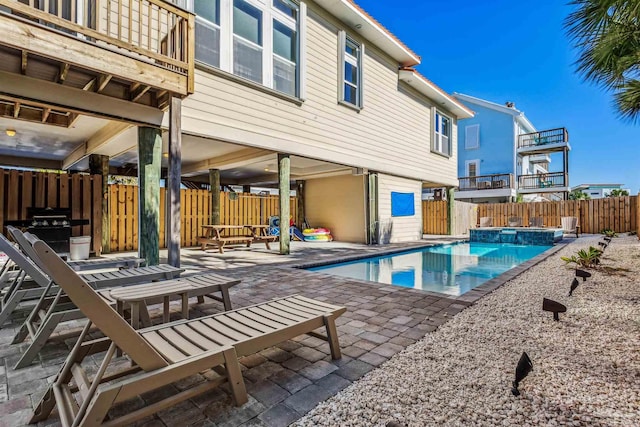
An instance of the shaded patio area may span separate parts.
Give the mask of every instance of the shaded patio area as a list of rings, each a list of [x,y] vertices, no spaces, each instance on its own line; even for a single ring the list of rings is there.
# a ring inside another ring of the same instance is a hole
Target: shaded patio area
[[[203,252],[198,249],[182,249],[182,260],[188,274],[211,269],[228,276],[242,279],[241,283],[231,289],[231,298],[235,308],[267,301],[276,297],[297,294],[347,307],[347,312],[337,320],[343,358],[336,361],[331,360],[328,343],[314,337],[302,336],[256,354],[240,359],[249,397],[248,403],[239,408],[232,405],[228,389],[224,386],[211,392],[163,411],[136,424],[150,426],[196,425],[237,426],[285,426],[301,417],[321,402],[344,388],[441,325],[485,294],[525,269],[527,265],[519,267],[497,281],[493,280],[460,298],[448,297],[435,293],[343,278],[292,268],[296,264],[323,259],[344,259],[444,241],[439,238],[431,242],[424,241],[411,245],[368,246],[341,244],[322,246],[315,244],[294,244],[292,255],[286,257],[269,253],[258,246],[249,250],[233,250],[221,255],[211,251]],[[59,368],[74,341],[69,339],[51,344],[33,366],[16,371],[11,370],[25,345],[8,345],[18,325],[14,324],[0,330],[0,359],[0,426],[16,426],[25,424],[30,415],[33,402],[38,399]],[[114,410],[126,412],[155,402],[158,398],[191,386],[205,378],[196,376],[191,379],[129,401]],[[205,303],[191,306],[191,318],[221,312],[223,308],[221,303],[207,299]],[[150,313],[159,321],[161,308],[155,306]],[[173,319],[180,319],[178,304],[173,307]],[[58,422],[56,418],[51,418],[45,425]],[[539,262],[546,254],[529,262]]]

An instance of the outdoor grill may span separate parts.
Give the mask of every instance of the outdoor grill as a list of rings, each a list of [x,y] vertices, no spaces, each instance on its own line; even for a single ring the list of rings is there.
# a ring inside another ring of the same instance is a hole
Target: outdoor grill
[[[89,224],[89,220],[81,219],[70,219],[71,210],[66,208],[39,208],[31,207],[27,209],[27,220],[4,221],[6,225],[12,225],[18,227],[25,228],[28,232],[33,234],[48,244],[56,253],[69,253],[70,249],[70,240],[72,233],[72,226],[85,225]]]

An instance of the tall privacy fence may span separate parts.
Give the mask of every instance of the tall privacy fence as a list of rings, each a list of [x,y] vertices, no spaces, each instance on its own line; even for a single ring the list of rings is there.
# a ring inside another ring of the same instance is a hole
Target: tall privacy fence
[[[94,251],[100,252],[102,232],[101,220],[102,216],[102,206],[101,199],[102,179],[101,175],[65,174],[0,169],[0,230],[4,230],[6,221],[27,220],[27,209],[32,207],[39,208],[49,207],[70,209],[72,219],[81,219],[90,220],[88,225],[76,226],[72,227],[72,236],[92,235],[92,247]]]
[[[561,226],[561,217],[570,216],[578,217],[582,233],[593,234],[599,233],[606,228],[620,233],[640,230],[640,199],[636,196],[627,196],[601,199],[527,203],[511,203],[473,204],[456,201],[454,205],[456,213],[454,234],[467,234],[469,228],[475,227],[481,217],[492,217],[494,226],[507,226],[509,217],[521,217],[524,225],[529,224],[531,218],[542,218],[544,226],[551,227]],[[448,215],[446,201],[423,201],[423,230],[425,234],[447,234],[447,227]],[[476,222],[473,214],[469,212],[468,205],[472,206],[476,213]]]
[[[109,189],[110,211],[110,251],[123,251],[136,250],[138,246],[138,187],[130,185],[111,185]],[[268,224],[268,217],[279,214],[279,199],[277,195],[262,195],[243,193],[235,193],[221,192],[220,203],[220,224],[233,225]],[[182,189],[181,194],[181,246],[185,247],[198,246],[197,240],[203,233],[202,225],[211,224],[211,199],[209,190],[202,190]],[[165,220],[166,216],[165,189],[160,188],[160,248],[165,247]],[[290,206],[292,218],[296,218],[297,210],[296,197],[291,197]],[[247,234],[247,230],[231,230],[231,235]]]

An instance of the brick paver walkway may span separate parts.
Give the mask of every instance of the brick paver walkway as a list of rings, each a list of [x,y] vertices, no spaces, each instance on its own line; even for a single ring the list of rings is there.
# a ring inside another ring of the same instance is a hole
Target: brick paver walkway
[[[347,311],[337,322],[343,357],[335,362],[330,358],[328,344],[317,338],[302,336],[241,360],[244,377],[250,397],[248,403],[239,408],[233,406],[227,389],[223,386],[209,393],[163,411],[138,423],[147,426],[285,426],[301,417],[320,402],[333,395],[442,324],[484,294],[503,282],[488,283],[484,288],[460,298],[450,298],[439,294],[381,284],[359,281],[291,268],[286,264],[256,264],[246,267],[231,268],[217,271],[229,276],[241,278],[243,282],[232,289],[231,296],[234,307],[241,307],[292,294],[297,294],[347,307]],[[9,344],[18,324],[10,324],[0,331],[0,426],[18,426],[26,423],[33,404],[40,396],[59,368],[74,339],[52,343],[33,366],[16,371],[12,368],[25,346]],[[126,412],[153,402],[159,398],[188,387],[205,378],[197,376],[172,386],[137,398],[114,410]],[[221,311],[221,303],[208,300],[204,305],[192,305],[192,318]],[[356,249],[345,249],[331,255],[343,258],[368,252],[378,252],[389,248],[367,247]],[[197,270],[207,266],[199,261],[200,255],[195,255],[188,263]],[[318,257],[298,255],[293,262],[316,260]],[[57,418],[53,415],[44,425],[57,425]],[[91,357],[97,369],[98,357]]]

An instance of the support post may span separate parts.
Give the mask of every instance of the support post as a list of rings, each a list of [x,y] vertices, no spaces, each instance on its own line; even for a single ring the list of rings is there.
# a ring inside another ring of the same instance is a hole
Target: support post
[[[209,169],[209,181],[211,189],[211,212],[210,225],[220,225],[220,171],[216,169]]]
[[[138,156],[139,206],[139,256],[146,259],[147,265],[159,265],[160,191],[160,181],[162,150],[162,137],[160,128],[138,127]]]
[[[169,151],[166,192],[166,202],[167,206],[165,210],[166,241],[166,245],[168,250],[168,263],[176,268],[180,266],[181,215],[181,199],[180,195],[181,179],[181,99],[176,97],[171,97],[169,116]]]
[[[99,242],[101,249],[100,253],[110,253],[110,222],[108,181],[109,171],[109,157],[107,156],[92,154],[89,159],[90,174],[102,175],[101,200],[101,242]],[[94,245],[98,244],[94,241]]]
[[[305,181],[301,180],[297,180],[296,183],[297,212],[296,225],[302,229],[304,228],[305,218]]]
[[[290,254],[290,232],[289,228],[290,208],[290,158],[288,154],[282,154],[278,153],[278,160],[279,200],[280,236],[279,242],[280,244],[280,254],[285,255]]]
[[[377,173],[369,173],[366,183],[367,187],[367,225],[368,229],[367,232],[367,244],[378,244],[380,239],[379,231],[378,212],[378,177]]]
[[[454,197],[455,193],[455,190],[452,186],[447,189],[447,229],[448,235],[453,235],[455,228],[455,212],[454,207],[455,201]]]

